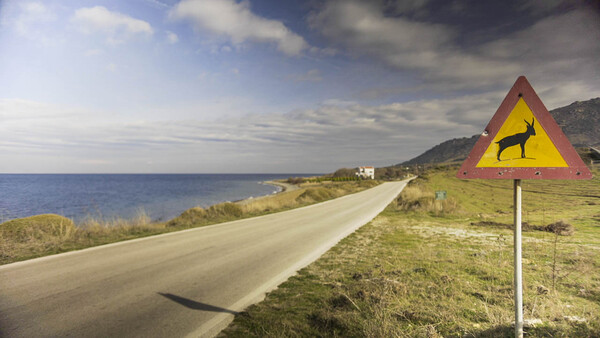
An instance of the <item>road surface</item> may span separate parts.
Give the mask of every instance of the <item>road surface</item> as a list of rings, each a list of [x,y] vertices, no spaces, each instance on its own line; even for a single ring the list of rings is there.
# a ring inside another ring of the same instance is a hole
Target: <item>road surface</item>
[[[235,313],[264,298],[265,292],[270,291],[298,270],[316,259],[341,239],[372,219],[401,192],[406,182],[387,182],[369,190],[311,206],[264,216],[118,243],[0,266],[0,337],[41,337],[54,336],[93,337],[150,337],[211,336],[216,334],[232,320]]]

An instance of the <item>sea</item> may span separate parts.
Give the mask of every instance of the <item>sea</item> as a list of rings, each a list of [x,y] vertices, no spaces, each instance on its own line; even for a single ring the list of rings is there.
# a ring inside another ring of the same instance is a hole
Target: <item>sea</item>
[[[218,203],[268,195],[278,192],[281,188],[263,183],[267,181],[292,177],[309,177],[317,174],[0,174],[0,223],[13,219],[48,213],[58,214],[72,219],[77,222],[90,218],[108,220],[118,218],[130,219],[143,211],[154,221],[167,221],[179,215],[184,211],[195,206],[207,207]]]

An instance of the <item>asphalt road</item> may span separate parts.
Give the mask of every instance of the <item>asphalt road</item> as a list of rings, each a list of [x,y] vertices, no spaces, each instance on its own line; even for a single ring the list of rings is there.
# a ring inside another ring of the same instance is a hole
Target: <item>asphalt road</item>
[[[340,240],[373,218],[400,193],[407,182],[386,183],[362,192],[311,206],[270,215],[129,241],[0,266],[0,337],[50,337],[62,336],[85,337],[150,337],[211,336],[223,329],[233,318],[233,314],[264,298],[265,292],[270,291],[298,270],[316,259]]]

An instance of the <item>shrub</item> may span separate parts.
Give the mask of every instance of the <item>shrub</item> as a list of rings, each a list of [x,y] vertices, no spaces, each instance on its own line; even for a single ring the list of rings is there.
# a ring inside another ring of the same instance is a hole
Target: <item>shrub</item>
[[[169,221],[166,225],[168,227],[181,226],[185,227],[189,227],[200,222],[205,219],[207,214],[206,210],[201,207],[195,207],[185,211],[179,216]]]
[[[537,227],[536,230],[538,230],[545,231],[553,233],[564,236],[570,236],[574,234],[575,230],[574,226],[561,220],[560,221],[546,225],[547,226]]]
[[[301,184],[305,182],[305,179],[301,177],[294,177],[296,178],[291,177],[287,179],[287,182],[290,184],[294,184],[296,185]]]
[[[36,241],[49,241],[60,240],[71,237],[76,230],[76,228],[72,220],[62,216],[53,214],[44,214],[18,219],[16,219],[0,224],[0,235],[4,240],[21,243]]]
[[[243,211],[241,207],[237,204],[228,202],[211,206],[207,211],[209,217],[233,217],[237,218],[243,216]]]
[[[166,224],[167,227],[176,227],[174,226],[188,227],[231,220],[243,217],[244,216],[244,212],[241,206],[236,203],[226,202],[211,206],[207,209],[200,207],[196,207],[186,210],[179,216],[173,219]]]
[[[331,191],[325,188],[321,187],[315,188],[309,188],[298,197],[297,199],[302,202],[316,202],[323,201],[329,199],[333,197],[333,195]]]
[[[397,209],[404,211],[422,211],[432,213],[437,216],[439,215],[450,214],[454,213],[458,211],[458,203],[453,197],[443,200],[435,200],[435,196],[433,192],[428,190],[416,181],[412,181],[409,185],[405,187],[396,201]]]

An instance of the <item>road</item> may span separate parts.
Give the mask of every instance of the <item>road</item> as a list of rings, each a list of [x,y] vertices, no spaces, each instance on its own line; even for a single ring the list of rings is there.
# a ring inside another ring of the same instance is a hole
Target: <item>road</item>
[[[264,298],[264,293],[273,289],[301,268],[312,262],[343,238],[372,219],[401,192],[406,182],[385,183],[368,190],[311,206],[264,216],[118,243],[0,266],[0,337],[35,337],[62,336],[85,337],[194,337],[215,335],[233,319],[233,314]]]

